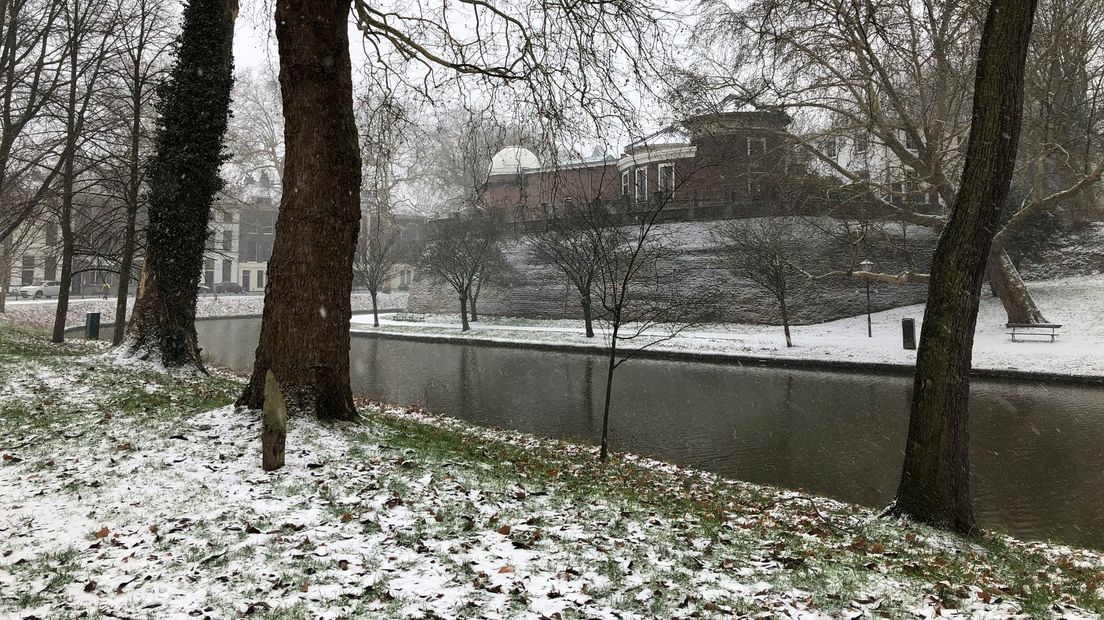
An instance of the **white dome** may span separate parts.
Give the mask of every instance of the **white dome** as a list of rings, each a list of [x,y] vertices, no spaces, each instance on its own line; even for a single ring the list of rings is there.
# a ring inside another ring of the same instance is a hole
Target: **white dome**
[[[522,147],[513,146],[503,148],[492,157],[489,168],[489,176],[504,175],[515,175],[525,170],[536,169],[541,167],[540,161],[534,153]]]

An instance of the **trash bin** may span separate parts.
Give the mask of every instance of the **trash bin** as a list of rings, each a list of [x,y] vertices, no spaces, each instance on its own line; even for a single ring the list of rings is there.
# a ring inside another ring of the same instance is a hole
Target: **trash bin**
[[[99,340],[100,322],[101,313],[86,313],[86,339],[91,340]]]
[[[916,350],[916,333],[915,318],[902,318],[902,324],[903,346],[905,350]]]

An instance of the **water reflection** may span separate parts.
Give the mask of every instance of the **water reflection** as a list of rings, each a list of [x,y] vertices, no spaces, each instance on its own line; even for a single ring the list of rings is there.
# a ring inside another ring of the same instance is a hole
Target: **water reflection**
[[[895,490],[903,457],[910,378],[759,368],[639,359],[621,366],[617,372],[611,426],[611,446],[745,480],[794,488],[877,507],[887,503]],[[988,381],[973,383],[971,430],[972,485],[978,519],[987,526],[1004,528],[1024,538],[1057,538],[1073,544],[1104,547],[1104,419],[1100,388]],[[478,423],[566,439],[598,442],[605,377],[605,360],[593,355],[354,337],[351,356],[354,393],[396,403],[423,403],[434,411]],[[224,319],[199,322],[201,342],[212,361],[243,370],[251,365],[260,324],[257,319]]]

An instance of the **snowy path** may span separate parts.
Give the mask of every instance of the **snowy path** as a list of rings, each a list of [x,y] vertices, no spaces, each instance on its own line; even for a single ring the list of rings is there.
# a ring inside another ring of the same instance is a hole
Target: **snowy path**
[[[1005,327],[1006,318],[998,299],[986,296],[981,301],[974,351],[975,368],[1081,375],[1104,376],[1104,276],[1090,276],[1030,283],[1037,302],[1050,321],[1064,325],[1055,343],[1043,340],[1012,343]],[[923,318],[923,305],[913,305],[872,314],[873,338],[867,338],[867,317],[862,315],[821,324],[792,327],[795,346],[787,349],[780,326],[727,324],[683,331],[671,340],[656,345],[654,349],[810,360],[860,362],[910,365],[915,363],[915,351],[902,349],[901,318],[916,318],[918,337]],[[526,321],[521,325],[511,325],[507,318],[475,323],[471,332],[461,333],[459,322],[448,315],[428,315],[421,321],[382,319],[379,331],[387,333],[412,333],[505,342],[537,343],[605,347],[609,334],[600,323],[596,323],[597,338],[585,339],[580,321]],[[370,317],[353,317],[355,330],[373,330]],[[659,329],[647,333],[661,337]]]

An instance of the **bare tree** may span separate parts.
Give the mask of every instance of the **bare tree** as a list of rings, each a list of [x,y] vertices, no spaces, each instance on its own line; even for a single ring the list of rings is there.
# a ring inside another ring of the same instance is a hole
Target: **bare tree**
[[[978,52],[976,86],[965,168],[951,218],[944,229],[934,256],[925,315],[919,346],[902,477],[890,512],[967,534],[977,529],[969,491],[968,403],[972,349],[983,277],[994,234],[1015,168],[1017,146],[1023,110],[1024,71],[1036,0],[994,0],[989,8]]]
[[[711,291],[685,286],[674,267],[679,250],[670,227],[662,225],[664,211],[671,202],[672,192],[656,193],[647,203],[616,202],[604,212],[597,211],[586,221],[593,235],[603,237],[596,275],[597,298],[603,311],[602,320],[607,324],[609,343],[599,460],[608,459],[610,418],[615,371],[639,352],[675,337],[684,330],[708,318],[712,312]]]
[[[162,4],[153,0],[117,0],[118,26],[121,47],[119,59],[109,68],[116,87],[120,92],[119,121],[116,144],[119,148],[109,165],[114,169],[108,184],[122,202],[125,214],[112,342],[116,346],[122,343],[126,331],[127,306],[136,255],[139,247],[138,228],[140,211],[144,208],[145,162],[152,150],[152,136],[149,127],[156,87],[165,74],[172,41],[170,19]]]
[[[757,0],[739,8],[720,2],[708,2],[707,27],[700,30],[700,43],[718,42],[717,50],[736,50],[736,57],[724,53],[705,62],[752,68],[734,76],[732,70],[713,73],[730,76],[726,81],[698,80],[708,88],[724,84],[739,87],[751,98],[784,102],[792,109],[806,113],[805,133],[791,136],[822,166],[837,175],[847,189],[864,190],[885,216],[940,230],[947,223],[946,208],[953,204],[964,159],[973,88],[972,60],[986,6],[978,0],[949,2],[884,0],[858,5],[841,0]],[[1025,132],[1020,182],[1033,190],[1021,207],[1024,216],[1068,202],[1098,182],[1104,170],[1099,141],[1086,123],[1070,124],[1066,135],[1079,134],[1081,140],[1064,140],[1073,148],[1067,149],[1055,137],[1056,117],[1039,120],[1040,131]],[[1104,68],[1086,57],[1104,29],[1095,0],[1046,0],[1056,10],[1055,29],[1075,33],[1091,43],[1073,47],[1060,44],[1061,36],[1035,42],[1032,57],[1040,75],[1054,75],[1053,65]],[[1013,216],[996,237],[987,273],[1012,322],[1043,322],[1043,316],[1002,247],[1023,220]],[[1039,161],[1061,159],[1071,171],[1059,187],[1038,184],[1043,175],[1031,173]],[[1096,118],[1102,101],[1095,96],[1063,97],[1061,117],[1076,108],[1080,118]],[[1070,81],[1041,79],[1037,94],[1040,107],[1053,110],[1058,91],[1071,92]],[[1071,91],[1086,93],[1104,86],[1104,82],[1077,77]],[[1079,55],[1078,61],[1060,61],[1061,54]],[[1064,72],[1067,77],[1084,76],[1085,70]]]
[[[377,297],[382,288],[398,274],[397,266],[404,258],[403,248],[401,244],[401,230],[395,226],[384,230],[378,226],[368,232],[367,240],[360,243],[354,260],[354,270],[358,279],[369,292],[372,302],[374,326],[379,327],[378,304]]]
[[[474,291],[477,296],[483,279],[505,270],[501,265],[506,262],[502,255],[508,225],[502,220],[474,209],[457,217],[435,221],[419,264],[431,279],[450,286],[458,297],[463,332],[470,329],[468,310]]]
[[[266,64],[254,70],[239,72],[235,78],[233,97],[233,114],[228,124],[227,135],[227,148],[231,152],[233,164],[240,170],[241,174],[257,176],[264,173],[279,184],[282,180],[284,165],[284,123],[278,76],[275,69]]]
[[[0,207],[0,241],[5,240],[26,222],[41,213],[41,207],[61,168],[64,134],[50,118],[56,98],[65,82],[64,68],[61,59],[65,44],[56,35],[63,17],[64,4],[50,0],[7,0],[0,4],[0,130]]]
[[[797,232],[799,221],[792,217],[776,217],[724,222],[717,226],[713,233],[724,266],[736,276],[750,281],[773,297],[778,305],[787,347],[794,347],[790,330],[788,300],[796,279],[802,276],[792,264],[794,253],[800,242]]]
[[[594,290],[603,256],[611,251],[613,239],[610,228],[613,224],[608,215],[608,205],[596,200],[592,200],[573,208],[564,217],[551,220],[547,230],[532,234],[528,239],[530,255],[538,262],[552,267],[559,271],[575,289],[582,311],[586,337],[594,338]]]
[[[77,238],[74,224],[74,203],[81,189],[78,184],[92,164],[93,150],[88,144],[96,131],[103,128],[103,110],[96,100],[110,55],[114,54],[116,19],[107,0],[65,0],[60,21],[65,39],[63,61],[66,83],[63,89],[61,114],[65,135],[55,212],[60,225],[62,246],[60,284],[52,337],[53,342],[63,342],[73,272]]]

